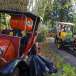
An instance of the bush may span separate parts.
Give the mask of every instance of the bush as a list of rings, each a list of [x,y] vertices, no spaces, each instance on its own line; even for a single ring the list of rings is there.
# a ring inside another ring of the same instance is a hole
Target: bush
[[[43,42],[46,38],[48,31],[48,29],[46,25],[41,25],[39,29],[39,32],[37,40],[39,42]]]

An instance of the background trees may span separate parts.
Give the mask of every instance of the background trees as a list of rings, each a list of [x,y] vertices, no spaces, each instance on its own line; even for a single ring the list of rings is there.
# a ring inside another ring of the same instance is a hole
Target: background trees
[[[45,24],[50,26],[51,27],[52,27],[56,24],[53,24],[57,21],[71,22],[74,22],[76,25],[76,0],[41,0],[38,6],[38,15],[42,17]]]

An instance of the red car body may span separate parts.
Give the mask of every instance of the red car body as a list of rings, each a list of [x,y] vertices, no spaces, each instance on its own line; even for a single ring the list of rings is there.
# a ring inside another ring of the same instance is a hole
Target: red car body
[[[24,49],[22,50],[20,50],[21,43],[20,42],[22,37],[16,36],[12,36],[5,34],[0,34],[0,73],[4,74],[8,74],[13,73],[15,69],[18,65],[23,65],[21,66],[25,67],[23,64],[25,63],[24,59],[26,58],[22,56],[27,56],[30,51],[30,50],[35,42],[36,40],[37,35],[36,32],[38,27],[39,21],[40,23],[40,18],[30,13],[26,12],[27,13],[22,13],[14,11],[0,11],[0,12],[4,12],[10,14],[11,16],[10,24],[13,30],[14,28],[16,30],[17,29],[21,31],[22,31],[26,30],[27,32],[27,30],[31,32],[29,38],[27,42],[28,43],[24,45]],[[23,52],[21,53],[23,54],[19,55],[21,51]]]

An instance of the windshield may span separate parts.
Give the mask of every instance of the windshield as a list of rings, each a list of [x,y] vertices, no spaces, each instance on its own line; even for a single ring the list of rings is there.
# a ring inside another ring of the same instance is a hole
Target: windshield
[[[72,32],[72,26],[65,25],[67,26],[64,27],[64,31],[67,32]]]
[[[73,28],[71,25],[66,25],[62,24],[64,25],[60,24],[59,24],[57,28],[57,32],[58,31],[62,32],[60,31],[65,32],[72,32]]]

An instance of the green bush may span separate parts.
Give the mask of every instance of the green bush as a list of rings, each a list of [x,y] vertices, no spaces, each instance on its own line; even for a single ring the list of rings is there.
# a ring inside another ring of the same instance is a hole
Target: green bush
[[[39,42],[43,42],[45,39],[45,35],[43,33],[39,33],[38,36],[37,41]]]
[[[60,71],[59,69],[57,73],[52,73],[54,74],[48,76],[76,76],[76,68],[72,66],[69,64],[63,64],[63,67]]]
[[[43,42],[46,38],[48,31],[48,29],[46,25],[44,27],[44,25],[40,27],[38,36],[37,41],[39,42]]]

